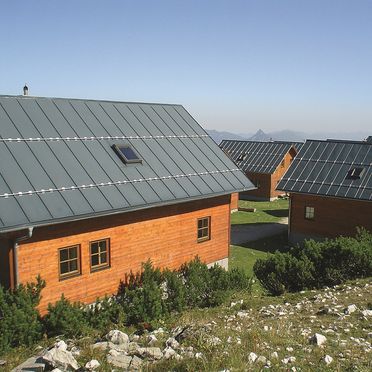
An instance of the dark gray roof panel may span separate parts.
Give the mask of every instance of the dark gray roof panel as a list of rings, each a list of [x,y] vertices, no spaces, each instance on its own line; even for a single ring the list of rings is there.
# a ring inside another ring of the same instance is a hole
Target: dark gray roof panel
[[[231,140],[223,140],[219,145],[224,151],[235,163],[238,166],[245,172],[250,172],[272,174],[280,164],[286,154],[294,145],[290,142],[285,142],[281,141],[273,142],[245,141]],[[244,160],[239,160],[239,156],[244,156]]]
[[[277,189],[288,192],[304,193],[318,195],[372,201],[372,144],[360,141],[352,141],[330,140],[325,141],[315,140],[308,140],[302,147],[284,176],[279,183]],[[348,173],[352,168],[364,168],[364,172],[359,179],[351,179],[347,178]]]
[[[218,147],[183,107],[179,105],[171,105],[14,96],[0,96],[0,231],[9,231],[31,226],[37,226],[151,207],[252,189],[253,185],[236,166]],[[113,144],[131,145],[142,160],[141,164],[125,164],[112,149]]]

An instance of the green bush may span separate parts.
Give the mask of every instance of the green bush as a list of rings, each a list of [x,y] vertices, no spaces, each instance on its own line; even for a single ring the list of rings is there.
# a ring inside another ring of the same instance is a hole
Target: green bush
[[[184,310],[186,306],[186,291],[183,280],[180,275],[177,271],[165,270],[163,273],[163,278],[165,285],[165,293],[163,293],[163,297],[166,309],[168,313],[175,311],[180,312]]]
[[[261,259],[257,260],[254,266],[254,272],[262,285],[268,292],[274,295],[278,295],[287,291],[294,292],[305,289],[314,288],[319,288],[339,284],[347,280],[366,277],[372,275],[372,234],[363,229],[358,229],[357,237],[340,237],[333,239],[327,239],[321,242],[317,242],[313,240],[309,240],[305,242],[303,247],[299,246],[292,248],[288,253],[281,253],[277,252],[266,259]]]
[[[83,307],[80,303],[72,303],[68,300],[67,300],[62,293],[61,299],[53,305],[51,304],[48,305],[48,313],[43,320],[45,330],[48,336],[54,336],[62,334],[67,337],[74,337],[82,335],[86,333],[88,328],[88,323],[86,313]]]
[[[127,318],[128,323],[133,324],[144,322],[149,322],[155,319],[160,319],[165,314],[165,310],[162,297],[163,297],[163,292],[160,286],[162,281],[162,276],[160,270],[153,267],[151,261],[147,261],[143,266],[142,275],[132,276],[135,280],[129,282],[128,286],[121,289],[121,303]]]
[[[87,307],[86,312],[87,321],[90,327],[99,331],[104,332],[108,331],[113,325],[120,325],[124,324],[125,320],[125,315],[123,309],[114,297],[106,297],[102,299],[97,299],[95,303]]]
[[[26,285],[20,285],[14,290],[6,290],[0,286],[0,352],[12,347],[23,345],[29,345],[42,338],[42,326],[39,313],[36,308],[40,301],[42,289],[45,287],[45,283],[39,276],[35,283],[29,283]]]

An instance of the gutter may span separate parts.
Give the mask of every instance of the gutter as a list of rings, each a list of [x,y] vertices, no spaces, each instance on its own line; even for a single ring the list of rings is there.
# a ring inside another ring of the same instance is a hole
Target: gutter
[[[30,239],[32,236],[34,227],[29,227],[28,230],[27,235],[22,236],[15,239],[13,245],[13,252],[14,272],[14,288],[17,288],[19,284],[19,280],[18,261],[18,247],[20,242],[23,241]]]

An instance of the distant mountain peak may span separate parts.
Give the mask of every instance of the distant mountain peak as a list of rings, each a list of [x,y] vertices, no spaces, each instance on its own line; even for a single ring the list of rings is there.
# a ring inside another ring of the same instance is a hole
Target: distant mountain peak
[[[259,129],[253,136],[249,138],[249,140],[256,141],[268,141],[272,138],[261,129]]]

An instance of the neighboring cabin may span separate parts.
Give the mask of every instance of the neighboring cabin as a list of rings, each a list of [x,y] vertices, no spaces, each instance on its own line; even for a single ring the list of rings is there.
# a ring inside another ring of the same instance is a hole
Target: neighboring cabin
[[[276,186],[283,175],[286,171],[296,155],[302,143],[296,143],[280,141],[269,142],[251,141],[223,140],[219,146],[235,163],[247,176],[252,182],[257,189],[239,193],[239,198],[249,200],[274,200],[279,196],[285,193],[276,190]]]
[[[306,238],[313,238],[318,239],[326,237],[335,237],[341,235],[355,235],[357,226],[364,227],[372,232],[372,142],[332,140],[321,141],[317,140],[307,140],[278,185],[279,190],[290,193],[289,232],[289,237],[292,242],[299,242]]]
[[[226,267],[229,253],[231,194],[253,188],[250,182],[181,105],[147,104],[71,99],[0,96],[0,284],[14,288],[17,284],[32,281],[40,274],[47,284],[42,294],[40,309],[44,313],[48,303],[57,301],[63,292],[71,301],[93,302],[97,297],[116,293],[120,282],[131,271],[140,270],[142,263],[150,258],[156,266],[175,268],[197,255],[208,264],[218,263]]]

